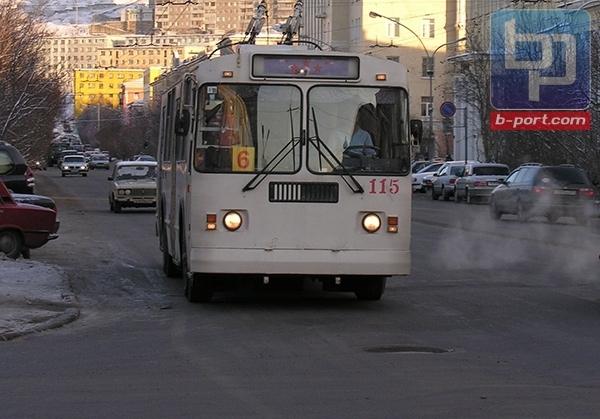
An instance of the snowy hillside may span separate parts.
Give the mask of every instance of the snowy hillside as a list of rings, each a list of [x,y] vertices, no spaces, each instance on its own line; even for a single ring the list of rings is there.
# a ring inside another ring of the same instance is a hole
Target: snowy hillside
[[[49,2],[45,0],[26,0],[23,2],[31,7],[37,7],[41,4],[47,4],[43,6],[43,14],[52,26],[60,27],[66,25],[85,25],[91,23],[94,19],[111,18],[119,18],[122,9],[128,6],[139,5],[147,5],[149,0],[53,0]]]

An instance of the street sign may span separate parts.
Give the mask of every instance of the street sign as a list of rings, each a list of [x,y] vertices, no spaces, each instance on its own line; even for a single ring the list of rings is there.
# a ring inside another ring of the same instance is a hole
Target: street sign
[[[440,113],[443,117],[450,118],[454,116],[456,112],[456,106],[451,102],[443,102],[440,106]]]

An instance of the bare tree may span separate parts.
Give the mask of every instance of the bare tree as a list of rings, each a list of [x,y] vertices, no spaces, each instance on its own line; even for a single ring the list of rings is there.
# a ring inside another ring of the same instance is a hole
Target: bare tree
[[[42,40],[47,34],[44,23],[39,14],[34,11],[29,13],[9,2],[1,2],[0,7],[0,93],[0,139],[12,143],[27,157],[39,157],[46,152],[52,138],[53,128],[61,107],[63,96],[61,89],[62,79],[60,75],[49,71],[44,61]]]

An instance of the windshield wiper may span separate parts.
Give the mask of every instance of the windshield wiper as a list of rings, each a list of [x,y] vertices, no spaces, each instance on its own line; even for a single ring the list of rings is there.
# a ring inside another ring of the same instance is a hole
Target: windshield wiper
[[[318,153],[319,157],[319,163],[321,166],[321,157],[330,165],[332,169],[336,169],[336,167],[340,167],[342,169],[341,178],[346,183],[353,193],[364,193],[364,189],[352,174],[348,170],[320,137],[319,134],[314,107],[311,107],[312,116],[315,133],[315,137],[309,137],[308,140],[314,146]],[[327,155],[321,150],[321,146],[329,154]],[[350,182],[343,176],[347,176],[352,182]],[[334,161],[336,165],[333,164],[330,158]]]
[[[264,180],[269,174],[273,173],[279,164],[291,153],[293,153],[293,161],[294,169],[295,171],[296,157],[296,145],[301,142],[301,138],[294,138],[294,128],[292,111],[299,108],[292,109],[290,106],[289,111],[290,117],[290,132],[291,138],[289,142],[284,145],[281,149],[263,168],[260,172],[259,172],[243,187],[242,192],[256,189]],[[291,149],[289,147],[291,143]]]
[[[256,189],[263,181],[269,174],[273,173],[279,164],[293,151],[295,151],[296,145],[300,143],[300,138],[292,138],[289,142],[285,144],[279,152],[267,163],[263,169],[259,172],[243,187],[242,191],[244,192]],[[289,147],[291,143],[292,147],[290,149]],[[294,162],[294,169],[295,167],[295,160]]]

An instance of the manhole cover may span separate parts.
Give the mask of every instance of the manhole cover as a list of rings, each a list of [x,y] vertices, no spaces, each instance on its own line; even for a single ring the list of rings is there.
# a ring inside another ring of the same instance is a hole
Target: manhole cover
[[[421,353],[438,354],[452,352],[452,349],[440,348],[424,346],[406,345],[389,345],[387,346],[379,346],[367,348],[365,350],[366,352],[375,353]]]

